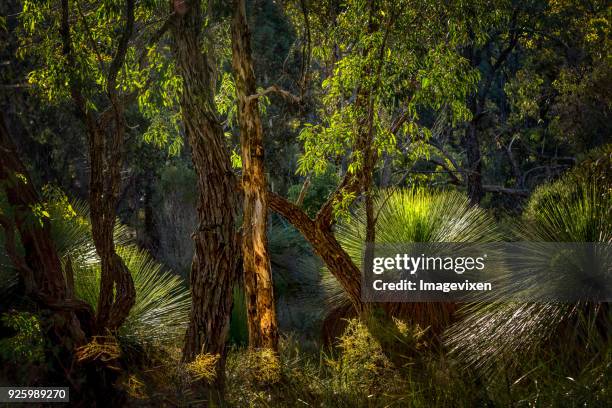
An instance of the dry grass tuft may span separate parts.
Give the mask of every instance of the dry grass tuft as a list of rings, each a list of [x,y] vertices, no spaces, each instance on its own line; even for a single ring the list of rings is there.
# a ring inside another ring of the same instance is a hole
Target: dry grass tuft
[[[192,381],[205,381],[211,384],[216,379],[217,365],[221,355],[208,353],[206,354],[200,354],[191,362],[186,364],[185,367],[186,372],[190,375]]]
[[[79,347],[76,351],[76,355],[79,362],[94,361],[98,361],[107,364],[111,368],[119,369],[107,363],[115,361],[120,357],[121,353],[120,347],[115,337],[110,335],[108,336],[94,336],[90,342],[83,346]]]

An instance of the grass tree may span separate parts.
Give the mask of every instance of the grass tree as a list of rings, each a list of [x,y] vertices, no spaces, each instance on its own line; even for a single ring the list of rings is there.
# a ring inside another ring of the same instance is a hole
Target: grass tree
[[[113,232],[118,254],[123,258],[133,280],[136,294],[134,306],[116,333],[120,345],[128,354],[133,347],[137,350],[173,345],[183,338],[187,326],[190,303],[189,291],[179,277],[167,270],[146,252],[134,245],[131,231],[124,225],[117,221]],[[74,293],[76,297],[88,303],[95,310],[98,304],[99,290],[101,282],[101,261],[96,252],[91,230],[88,205],[81,201],[70,201],[58,188],[45,188],[46,207],[50,217],[51,235],[63,263],[70,263],[74,278]]]
[[[589,301],[570,302],[502,302],[471,305],[464,311],[465,317],[448,331],[448,343],[453,353],[466,365],[489,370],[500,366],[505,367],[518,361],[514,358],[518,352],[523,356],[522,362],[538,359],[546,360],[547,350],[563,356],[572,355],[577,349],[594,351],[595,355],[609,353],[610,342],[606,338],[612,323],[612,317],[608,304]],[[588,160],[558,181],[541,187],[532,195],[516,233],[518,239],[525,241],[543,242],[611,244],[612,240],[612,199],[608,174],[611,155],[607,152],[594,160]],[[583,273],[609,264],[609,250],[602,251],[590,250],[587,256],[573,256],[567,263],[572,266],[557,265],[565,279],[584,279]],[[550,259],[550,254],[535,252],[534,256],[539,259]]]
[[[470,205],[469,198],[457,192],[449,191],[433,191],[420,188],[380,191],[374,201],[374,209],[376,216],[376,244],[421,243],[436,242],[477,243],[494,242],[502,239],[491,215],[481,208]],[[403,318],[439,334],[453,320],[453,314],[457,307],[453,304],[445,303],[427,302],[425,303],[397,303],[389,306],[393,315]],[[361,269],[366,240],[366,210],[363,204],[356,208],[351,217],[338,225],[336,232],[337,239],[356,265]],[[331,303],[334,309],[347,308],[347,297],[334,281],[329,279],[329,273],[326,281]]]

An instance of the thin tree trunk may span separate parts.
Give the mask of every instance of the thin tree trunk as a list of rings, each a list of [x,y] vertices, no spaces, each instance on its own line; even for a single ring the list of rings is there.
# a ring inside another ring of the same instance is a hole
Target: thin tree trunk
[[[463,142],[466,151],[467,165],[467,171],[465,176],[467,191],[471,204],[475,205],[479,204],[483,196],[484,192],[482,184],[482,161],[477,128],[478,127],[479,111],[476,106],[477,101],[474,101],[472,110],[474,117],[469,123],[465,131]]]
[[[123,261],[116,253],[113,234],[116,217],[116,209],[120,190],[125,128],[124,106],[118,95],[116,81],[119,71],[123,65],[134,26],[135,0],[126,0],[125,10],[125,25],[107,75],[107,93],[111,107],[98,117],[89,109],[73,72],[70,72],[70,88],[72,98],[87,129],[90,161],[90,190],[89,199],[92,234],[97,253],[101,261],[101,279],[96,318],[96,332],[101,333],[118,329],[126,319],[135,301],[136,294],[131,274]],[[76,62],[73,54],[68,0],[61,0],[62,18],[60,28],[64,55],[71,70],[76,68]]]
[[[183,361],[192,361],[199,353],[210,353],[224,356],[232,303],[232,290],[236,280],[239,257],[239,246],[235,229],[237,193],[235,178],[231,170],[230,157],[214,103],[213,72],[201,45],[203,19],[201,1],[195,0],[189,2],[173,2],[176,15],[171,28],[174,40],[173,49],[178,71],[183,80],[183,91],[181,99],[181,107],[185,130],[192,152],[192,159],[198,178],[198,228],[194,233],[195,251],[190,279],[192,300],[190,319],[183,350]],[[223,362],[223,357],[218,367],[221,375]]]
[[[265,174],[264,161],[263,131],[257,97],[252,96],[257,92],[251,52],[249,27],[247,22],[245,0],[236,0],[234,4],[234,14],[231,25],[232,41],[232,63],[238,100],[238,118],[241,136],[242,172],[242,188],[244,193],[242,235],[242,247],[244,282],[246,295],[249,344],[251,348],[268,348],[278,351],[278,327],[276,315],[271,268],[267,245],[267,182]]]

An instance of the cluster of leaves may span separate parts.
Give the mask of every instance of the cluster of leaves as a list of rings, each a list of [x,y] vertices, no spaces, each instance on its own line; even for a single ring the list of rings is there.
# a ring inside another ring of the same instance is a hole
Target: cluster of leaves
[[[33,90],[54,106],[71,99],[70,83],[76,83],[84,96],[87,109],[96,112],[102,112],[108,103],[104,98],[108,91],[108,74],[122,37],[116,34],[122,32],[126,23],[124,1],[110,1],[98,2],[86,1],[68,2],[69,24],[73,61],[68,61],[65,51],[66,44],[62,34],[63,27],[61,6],[51,1],[25,1],[19,17],[20,23],[18,58],[37,60],[37,66],[27,74]],[[129,39],[125,60],[118,72],[116,80],[117,91],[125,95],[135,95],[140,113],[150,124],[142,136],[145,141],[169,150],[171,154],[178,154],[182,146],[178,103],[182,83],[175,70],[169,44],[157,38],[156,30],[160,30],[168,16],[160,2],[154,0],[136,3],[134,14],[134,32],[140,33]]]
[[[37,316],[31,313],[23,312],[24,313],[13,312],[4,314],[0,318],[2,326],[9,328],[15,332],[16,336],[0,339],[0,355],[3,360],[14,364],[18,363],[26,365],[29,364],[39,364],[44,362],[44,341]]]

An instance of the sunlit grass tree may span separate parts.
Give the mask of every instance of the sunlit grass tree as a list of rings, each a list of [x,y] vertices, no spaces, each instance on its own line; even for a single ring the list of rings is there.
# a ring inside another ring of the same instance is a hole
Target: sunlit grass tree
[[[422,188],[380,191],[374,201],[376,221],[375,234],[376,244],[421,243],[481,243],[499,241],[500,236],[493,217],[482,208],[471,206],[467,197],[457,192],[429,190]],[[394,314],[413,322],[436,333],[450,323],[456,307],[452,304],[429,302],[421,303],[402,303],[394,305]],[[364,205],[359,205],[350,217],[338,225],[335,236],[360,269],[365,245],[366,216]],[[332,310],[330,316],[343,317],[337,310],[350,310],[349,301],[337,282],[324,270],[325,282],[329,294],[328,298]]]
[[[611,318],[610,308],[607,303],[587,302],[564,303],[560,302],[502,302],[472,305],[464,311],[466,318],[448,331],[448,343],[452,353],[465,364],[485,371],[541,361],[570,360],[570,365],[578,365],[578,360],[591,359],[587,366],[590,370],[598,358],[608,359],[604,366],[609,365]],[[518,238],[524,241],[541,242],[551,242],[612,243],[612,198],[609,180],[605,176],[609,170],[610,156],[604,156],[588,162],[554,183],[539,188],[531,197],[517,231]],[[596,267],[605,260],[574,257],[573,262],[578,262],[573,274],[579,274],[586,268]],[[541,258],[549,258],[550,254],[541,253]]]
[[[114,233],[118,252],[125,262],[133,277],[136,291],[136,300],[127,319],[116,334],[122,348],[135,347],[141,350],[147,346],[174,345],[183,337],[187,323],[190,304],[189,293],[181,278],[167,270],[150,255],[133,244],[133,235],[127,226],[117,222]],[[99,292],[100,274],[100,262],[95,250],[89,221],[87,204],[81,201],[71,201],[57,188],[46,188],[44,192],[45,200],[45,210],[50,220],[53,240],[64,263],[70,262],[73,270],[76,296],[86,301],[95,309]],[[3,273],[16,275],[7,268]]]

